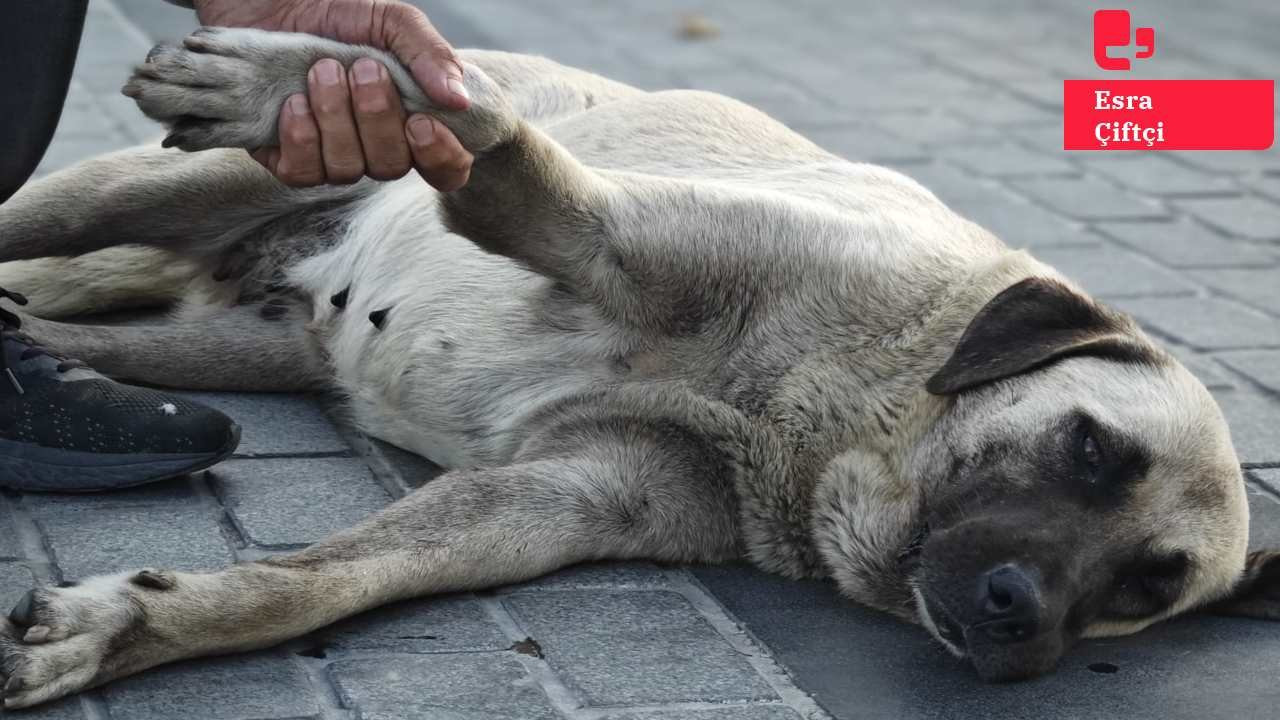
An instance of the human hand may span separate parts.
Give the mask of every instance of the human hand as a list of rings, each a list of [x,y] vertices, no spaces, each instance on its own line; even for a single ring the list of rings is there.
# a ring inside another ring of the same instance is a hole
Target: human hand
[[[289,97],[280,114],[280,148],[261,148],[252,155],[286,184],[298,187],[353,182],[366,175],[382,181],[401,177],[414,167],[429,184],[442,191],[453,191],[466,184],[473,158],[446,127],[427,115],[406,116],[386,68],[372,59],[362,59],[346,70],[335,60],[319,60],[308,75],[308,94]],[[197,15],[202,24],[309,33],[350,43],[370,45],[393,52],[431,99],[447,108],[465,109],[470,101],[462,84],[462,68],[452,48],[421,11],[399,0],[194,0]]]

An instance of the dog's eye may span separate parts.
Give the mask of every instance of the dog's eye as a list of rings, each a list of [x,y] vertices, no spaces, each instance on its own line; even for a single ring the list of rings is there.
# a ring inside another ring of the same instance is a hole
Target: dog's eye
[[[1094,436],[1086,431],[1081,442],[1081,452],[1082,458],[1087,465],[1095,469],[1101,465],[1103,458],[1102,450],[1098,442]]]
[[[1100,478],[1106,459],[1106,454],[1092,421],[1082,418],[1076,427],[1075,438],[1075,452],[1077,465],[1083,472],[1088,482],[1094,483]]]

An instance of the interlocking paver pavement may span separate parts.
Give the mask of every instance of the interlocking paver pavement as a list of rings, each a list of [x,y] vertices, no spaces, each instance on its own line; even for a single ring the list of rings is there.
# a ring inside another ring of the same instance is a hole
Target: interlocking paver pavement
[[[723,92],[754,103],[840,155],[899,168],[1015,247],[1027,248],[1137,317],[1211,387],[1223,407],[1250,478],[1251,540],[1256,546],[1280,544],[1280,152],[1062,153],[1061,79],[1098,76],[1089,46],[1089,3],[1052,0],[888,3],[835,0],[419,0],[454,43],[537,52],[648,88],[695,87]],[[1195,618],[1158,627],[1133,638],[1087,643],[1065,658],[1058,674],[1029,684],[985,687],[918,630],[842,601],[826,583],[796,583],[735,567],[691,570],[636,563],[589,566],[498,591],[406,602],[354,618],[270,652],[179,664],[26,714],[37,719],[116,718],[411,720],[418,718],[566,718],[584,720],[787,720],[828,717],[1274,717],[1279,643],[1274,624]],[[192,568],[258,557],[306,543],[426,481],[439,470],[419,457],[336,430],[317,399],[292,396],[202,394],[245,426],[241,456],[206,475],[102,497],[0,495],[0,604],[13,602],[34,578],[47,582],[150,562]],[[190,13],[152,0],[92,0],[86,36],[63,120],[41,172],[160,135],[116,89],[155,39],[177,37],[194,25]],[[1159,28],[1159,53],[1136,70],[1135,77],[1273,77],[1280,64],[1280,8],[1263,0],[1240,0],[1221,4],[1128,2],[1136,17]],[[716,32],[695,41],[679,31],[687,14],[702,17]],[[1116,665],[1114,675],[1089,670],[1098,661]]]

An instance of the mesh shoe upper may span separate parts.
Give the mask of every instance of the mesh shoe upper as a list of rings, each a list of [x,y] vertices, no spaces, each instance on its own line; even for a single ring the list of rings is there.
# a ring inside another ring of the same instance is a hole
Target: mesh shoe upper
[[[225,451],[235,440],[235,425],[224,413],[171,394],[112,381],[87,368],[83,363],[61,357],[19,331],[20,322],[15,314],[0,310],[0,439],[67,451],[108,454],[204,454]],[[20,296],[0,290],[0,295],[23,303]]]
[[[161,453],[196,454],[216,452],[225,448],[231,438],[231,420],[220,412],[175,396],[148,389],[124,385],[104,378],[30,384],[22,396],[7,392],[0,406],[0,438],[65,450],[98,453],[157,454]]]

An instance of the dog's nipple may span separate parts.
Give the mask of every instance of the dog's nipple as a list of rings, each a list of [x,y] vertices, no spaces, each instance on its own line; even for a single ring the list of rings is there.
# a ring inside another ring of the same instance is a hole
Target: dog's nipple
[[[335,295],[331,296],[330,301],[333,306],[339,309],[344,309],[348,302],[350,290],[350,286]]]
[[[391,309],[392,308],[385,308],[371,313],[368,315],[370,321],[378,330],[382,330],[384,328],[387,316]]]

